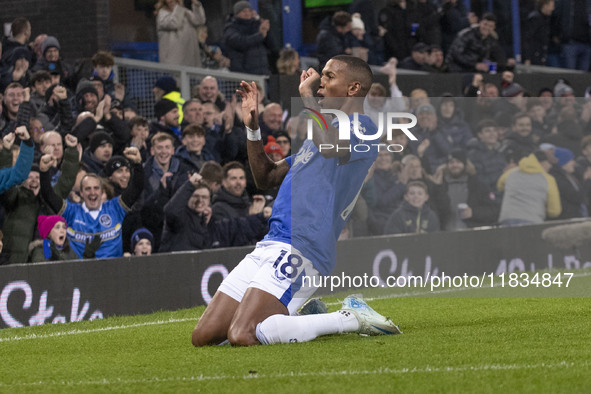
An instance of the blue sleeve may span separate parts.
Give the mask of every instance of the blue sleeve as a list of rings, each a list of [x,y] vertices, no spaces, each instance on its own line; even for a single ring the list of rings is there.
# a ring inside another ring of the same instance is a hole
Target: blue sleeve
[[[33,162],[34,150],[34,144],[29,145],[24,142],[21,142],[20,147],[20,153],[14,166],[10,168],[0,170],[0,194],[13,186],[24,182],[27,178]]]
[[[352,129],[350,135],[350,143],[351,151],[349,161],[353,161],[369,159],[373,161],[377,158],[378,147],[371,144],[380,144],[379,140],[364,141],[359,139]],[[363,126],[366,132],[363,134],[374,135],[377,131],[377,127],[369,117],[365,115],[359,115],[359,122],[362,128]],[[353,120],[352,114],[350,117]]]
[[[295,155],[293,155],[286,157],[285,160],[291,168],[292,165],[293,159],[293,158]]]

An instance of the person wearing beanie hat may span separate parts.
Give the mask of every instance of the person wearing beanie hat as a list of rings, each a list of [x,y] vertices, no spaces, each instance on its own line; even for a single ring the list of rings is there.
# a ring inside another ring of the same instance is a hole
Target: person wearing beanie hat
[[[272,36],[269,32],[270,28],[270,23],[268,19],[258,18],[257,12],[253,10],[248,1],[239,1],[233,5],[233,18],[225,25],[223,33],[223,40],[227,54],[227,56],[230,60],[230,71],[261,75],[269,75],[270,71],[267,53],[274,45],[272,40]]]
[[[157,120],[150,125],[150,135],[152,136],[159,132],[163,132],[174,137],[174,143],[175,147],[180,145],[181,132],[180,125],[180,117],[177,104],[170,100],[166,99],[160,99],[154,106],[154,111],[156,119]]]
[[[159,63],[182,65],[192,67],[202,67],[202,63],[200,58],[199,43],[195,27],[206,24],[206,16],[202,5],[199,0],[191,0],[191,9],[184,8],[184,2],[179,0],[160,0],[155,4],[156,23],[158,38],[158,47]]]
[[[557,160],[557,165],[563,168],[568,165],[569,166],[570,172],[574,172],[574,164],[575,164],[573,152],[568,149],[560,147],[555,147],[554,151],[554,155]]]
[[[249,2],[244,0],[243,0],[235,3],[233,7],[233,15],[235,16],[239,14],[244,10],[252,10],[252,8]]]
[[[54,261],[67,260],[78,260],[79,258],[71,248],[67,236],[67,225],[66,221],[62,216],[56,215],[45,216],[41,214],[38,218],[38,230],[42,239],[37,241],[33,241],[30,246],[30,262]],[[101,241],[100,236],[96,235],[92,242],[87,242],[84,253],[84,258],[95,258],[96,249],[100,246]]]
[[[89,146],[84,152],[82,158],[82,162],[86,164],[91,173],[100,174],[106,164],[111,158],[113,154],[114,141],[110,134],[104,131],[96,131],[91,136]]]
[[[178,109],[177,105],[173,101],[166,99],[162,99],[155,103],[154,108],[154,112],[156,119],[160,121],[162,117],[163,117],[173,110],[177,110],[175,114],[178,114]],[[178,127],[178,122],[179,121],[175,122]]]
[[[513,82],[506,87],[502,89],[502,93],[501,93],[503,97],[522,97],[524,92],[524,90],[522,86],[517,83]]]
[[[166,75],[159,78],[156,82],[152,90],[154,94],[155,101],[157,102],[162,99],[166,99],[176,103],[179,113],[179,124],[181,124],[183,120],[183,105],[185,104],[185,100],[181,96],[176,80],[172,76]],[[159,119],[158,115],[156,119]]]
[[[145,228],[140,228],[133,233],[131,237],[131,251],[133,255],[140,256],[148,256],[152,254],[152,251],[154,240],[153,234],[149,230]]]
[[[88,111],[95,114],[99,101],[99,94],[95,87],[91,81],[87,79],[82,79],[78,84],[76,88],[76,100],[77,108],[79,112]]]
[[[269,156],[269,158],[275,162],[277,162],[283,159],[284,157],[282,150],[280,145],[276,143],[275,139],[273,136],[269,136],[267,141],[268,141],[264,148],[265,153]]]
[[[160,100],[164,95],[173,91],[179,91],[176,80],[172,76],[166,75],[159,78],[154,85],[153,90],[154,95],[156,100]]]
[[[121,156],[113,156],[106,164],[103,169],[102,173],[110,182],[114,189],[114,194],[107,197],[112,198],[121,194],[129,186],[129,182],[131,175],[131,165],[125,157]]]
[[[32,69],[33,71],[42,70],[48,71],[52,76],[52,84],[58,84],[62,81],[69,89],[74,89],[72,78],[74,73],[72,66],[60,58],[60,53],[61,47],[59,42],[55,36],[47,36],[41,45],[40,51],[41,49],[42,56],[38,57],[36,63]]]
[[[574,96],[574,91],[572,87],[563,80],[561,79],[559,80],[558,80],[554,87],[553,92],[554,97],[573,96]]]
[[[289,135],[286,131],[280,131],[274,134],[276,144],[277,143],[281,147],[281,151],[283,155],[284,158],[290,156],[291,154],[291,139]]]
[[[430,71],[427,62],[429,55],[430,47],[426,43],[419,42],[412,47],[411,51],[411,55],[403,59],[397,66],[402,69],[407,69],[419,71]]]

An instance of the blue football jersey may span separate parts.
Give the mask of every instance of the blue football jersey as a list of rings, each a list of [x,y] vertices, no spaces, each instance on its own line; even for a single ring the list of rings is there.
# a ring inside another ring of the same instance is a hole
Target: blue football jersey
[[[82,206],[82,204],[73,203],[66,200],[65,207],[60,215],[66,219],[67,225],[67,235],[71,247],[80,258],[82,258],[87,238],[91,241],[95,234],[99,234],[103,242],[96,253],[96,258],[119,257],[123,255],[122,240],[122,222],[128,210],[124,206],[120,196],[108,201],[102,204],[99,214],[95,220]]]
[[[364,143],[351,130],[350,135],[351,154],[346,158],[324,158],[312,140],[306,140],[298,153],[286,159],[291,167],[282,183],[273,207],[273,212],[269,222],[270,230],[265,239],[289,243],[313,263],[315,268],[323,275],[329,275],[336,263],[336,242],[354,207],[364,181],[371,166],[377,158],[378,148]],[[374,135],[378,128],[367,115],[359,115],[360,131],[364,134]],[[348,117],[353,121],[353,114]]]

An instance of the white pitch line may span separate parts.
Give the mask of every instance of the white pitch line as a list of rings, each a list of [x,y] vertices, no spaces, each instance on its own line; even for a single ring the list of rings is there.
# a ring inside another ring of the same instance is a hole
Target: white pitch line
[[[124,325],[113,326],[83,330],[78,329],[74,330],[37,335],[38,334],[30,334],[23,336],[19,336],[0,338],[0,342],[9,342],[32,339],[42,339],[47,338],[90,333],[132,328],[156,325],[159,325],[175,323],[191,321],[196,321],[196,318],[172,319],[162,320]]]
[[[90,333],[107,331],[157,325],[168,324],[191,321],[198,321],[198,318],[172,319],[124,325],[113,326],[93,329],[83,330],[78,329],[74,330],[39,335],[35,334],[30,334],[23,336],[19,336],[0,338],[0,342],[10,342],[33,339],[43,339],[47,338]],[[364,300],[369,301],[384,299],[404,298],[432,294],[439,294],[476,289],[480,288],[462,287],[460,288],[453,288],[434,291],[413,293],[391,294],[386,296],[382,296],[369,298],[364,298]],[[591,271],[573,275],[573,277],[580,277],[591,276]],[[331,303],[326,303],[326,305],[331,306],[341,305],[341,302],[335,302]],[[493,287],[500,287],[500,285],[496,285]],[[483,290],[488,287],[482,287]]]
[[[387,368],[381,368],[373,370],[353,370],[329,371],[291,372],[264,374],[257,373],[242,375],[204,375],[167,377],[163,378],[157,377],[138,379],[106,379],[71,381],[65,380],[57,381],[53,380],[45,381],[9,383],[0,382],[0,387],[45,386],[49,385],[68,386],[108,385],[125,384],[148,384],[178,382],[198,382],[211,381],[265,379],[318,377],[345,376],[370,375],[395,375],[418,374],[447,373],[478,372],[545,369],[568,368],[589,368],[589,362],[578,363],[562,361],[558,363],[518,364],[493,364],[461,366],[431,366],[395,369]]]

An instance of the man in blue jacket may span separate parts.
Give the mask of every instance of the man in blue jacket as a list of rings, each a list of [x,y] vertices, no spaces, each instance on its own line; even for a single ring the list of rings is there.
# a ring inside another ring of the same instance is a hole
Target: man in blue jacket
[[[16,129],[14,133],[7,134],[4,138],[15,140],[14,139],[17,135],[21,141],[20,148],[20,152],[15,165],[9,168],[0,169],[0,193],[2,193],[13,186],[24,182],[27,178],[33,162],[34,152],[34,144],[25,126],[21,126]]]

